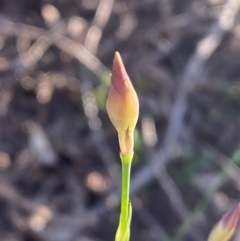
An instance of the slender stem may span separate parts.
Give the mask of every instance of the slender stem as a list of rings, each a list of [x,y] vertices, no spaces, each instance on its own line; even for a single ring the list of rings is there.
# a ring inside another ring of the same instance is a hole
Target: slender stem
[[[130,235],[130,228],[132,213],[132,209],[129,197],[130,189],[130,180],[131,164],[133,156],[133,153],[129,155],[120,155],[121,159],[122,167],[122,176],[121,197],[121,212],[120,217],[119,224],[115,238],[115,241],[129,241]]]
[[[122,161],[122,183],[121,204],[121,208],[120,225],[123,227],[124,231],[127,227],[129,211],[128,212],[129,206],[129,201],[130,183],[130,178],[131,166],[131,162],[125,162],[123,159]]]

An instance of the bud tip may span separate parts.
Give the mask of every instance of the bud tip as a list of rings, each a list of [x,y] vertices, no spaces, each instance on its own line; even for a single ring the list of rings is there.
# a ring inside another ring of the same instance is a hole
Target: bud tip
[[[119,88],[119,83],[122,82],[122,83],[128,79],[129,78],[128,76],[122,60],[121,56],[119,52],[115,52],[114,60],[113,62],[112,77],[111,75],[112,82],[115,87]]]
[[[232,229],[236,228],[240,214],[240,204],[238,204],[238,206],[224,215],[222,219],[223,225],[227,228]]]

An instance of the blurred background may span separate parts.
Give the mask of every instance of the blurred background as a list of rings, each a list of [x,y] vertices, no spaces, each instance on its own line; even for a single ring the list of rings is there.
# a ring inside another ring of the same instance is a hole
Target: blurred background
[[[131,191],[133,208],[131,241],[205,241],[211,229],[224,213],[237,205],[240,199],[240,32],[240,0],[127,0],[0,0],[0,241],[114,241],[119,215],[120,165],[117,135],[106,113],[105,105],[114,51],[120,51],[127,70],[140,99],[140,115],[135,135],[135,157],[133,162]],[[240,240],[240,231],[233,240]]]

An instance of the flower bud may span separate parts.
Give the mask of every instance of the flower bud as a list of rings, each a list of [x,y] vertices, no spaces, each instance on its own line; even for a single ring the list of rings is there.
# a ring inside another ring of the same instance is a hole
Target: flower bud
[[[226,213],[222,218],[214,227],[211,232],[209,236],[208,241],[228,241],[233,235],[237,226],[239,217],[240,215],[240,203],[236,208]]]
[[[122,155],[128,155],[133,153],[133,132],[135,128],[137,121],[139,113],[139,103],[137,95],[134,89],[126,71],[122,60],[120,55],[117,51],[114,58],[111,79],[111,81],[108,93],[107,102],[107,111],[110,119],[112,123],[118,132],[120,148]]]

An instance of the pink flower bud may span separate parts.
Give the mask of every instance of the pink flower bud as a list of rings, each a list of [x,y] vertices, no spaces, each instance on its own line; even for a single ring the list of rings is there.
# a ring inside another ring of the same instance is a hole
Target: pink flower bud
[[[122,155],[131,155],[133,152],[133,132],[135,128],[137,121],[139,113],[139,103],[137,95],[134,89],[126,71],[122,60],[120,55],[117,51],[114,58],[111,79],[111,81],[108,93],[107,102],[107,111],[110,119],[117,131],[119,136],[120,149]]]
[[[228,241],[233,235],[237,226],[239,217],[240,215],[240,203],[236,208],[226,213],[222,218],[214,227],[211,232],[209,236],[208,241]]]

